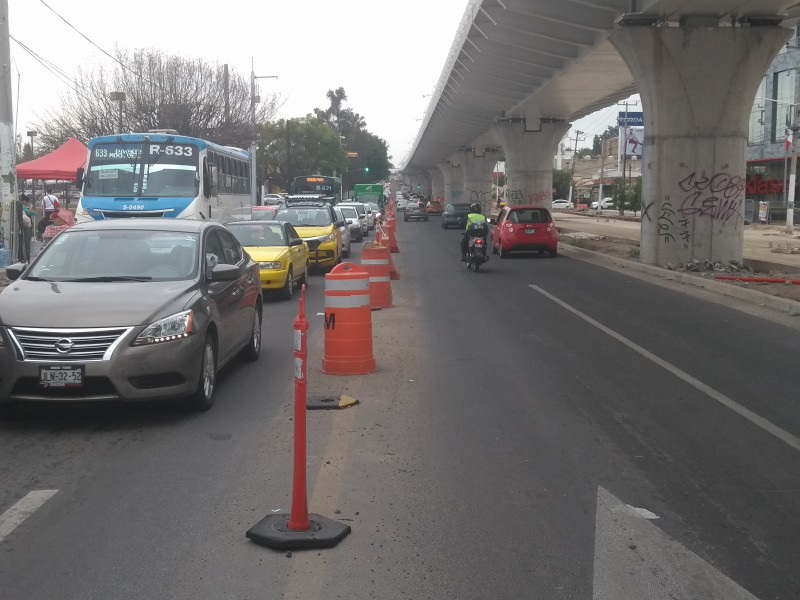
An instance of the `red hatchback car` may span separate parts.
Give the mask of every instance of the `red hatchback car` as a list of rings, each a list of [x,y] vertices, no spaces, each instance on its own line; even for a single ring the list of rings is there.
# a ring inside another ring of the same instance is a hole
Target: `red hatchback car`
[[[546,251],[553,257],[557,256],[558,233],[550,212],[545,208],[534,206],[508,206],[503,208],[492,231],[492,244],[493,252],[499,254],[500,258],[507,258],[510,252],[517,251]]]
[[[428,215],[441,215],[443,212],[443,208],[441,203],[437,200],[430,200],[426,207]]]

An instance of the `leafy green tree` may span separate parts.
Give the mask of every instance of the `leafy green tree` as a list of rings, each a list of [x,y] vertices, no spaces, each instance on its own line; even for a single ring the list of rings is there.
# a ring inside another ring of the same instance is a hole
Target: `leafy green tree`
[[[350,108],[344,108],[347,96],[343,86],[333,90],[329,90],[326,95],[330,103],[327,109],[314,108],[316,117],[328,125],[338,135],[345,152],[358,154],[347,158],[347,165],[341,172],[344,191],[350,190],[355,183],[370,183],[388,178],[391,165],[388,155],[388,147],[385,140],[368,131],[364,117]]]
[[[305,118],[283,120],[263,125],[259,129],[260,139],[257,159],[259,166],[258,178],[263,182],[268,182],[286,191],[290,190],[292,179],[297,176],[314,174],[331,175],[341,173],[347,164],[345,153],[335,132],[319,119],[309,114]]]
[[[553,178],[554,198],[567,198],[569,194],[569,190],[571,181],[571,172],[568,170],[561,170],[553,169]]]

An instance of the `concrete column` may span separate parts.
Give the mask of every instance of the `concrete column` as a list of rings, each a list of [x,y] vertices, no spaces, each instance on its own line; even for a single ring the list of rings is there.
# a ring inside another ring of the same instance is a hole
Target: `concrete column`
[[[492,175],[497,156],[496,152],[488,152],[482,147],[477,147],[473,150],[460,152],[460,158],[464,183],[464,201],[476,202],[481,205],[483,214],[488,214],[491,207]]]
[[[429,169],[428,172],[431,183],[431,199],[444,198],[444,180],[441,171],[437,168],[435,169]]]
[[[506,161],[506,201],[510,204],[528,204],[550,208],[553,197],[553,182],[552,177],[554,157],[559,143],[571,126],[563,121],[541,122],[540,131],[525,131],[522,123],[498,123],[495,127],[496,134],[501,141],[505,151]]]
[[[444,183],[444,191],[445,203],[459,202],[463,202],[463,176],[457,159],[453,159],[457,166],[453,166],[451,161],[445,161],[436,165],[442,175]]]
[[[437,169],[440,173],[442,180],[443,194],[445,203],[452,203],[452,169],[447,161],[441,163],[437,164]]]
[[[461,152],[457,152],[450,157],[450,161],[452,192],[452,202],[468,202],[469,196],[465,195],[464,186],[464,181],[463,172],[461,166]]]
[[[421,187],[421,192],[426,198],[430,199],[431,195],[431,186],[432,186],[430,174],[426,171],[419,173],[419,178],[420,178],[422,189]]]
[[[746,149],[749,119],[758,86],[770,62],[790,36],[790,30],[776,26],[751,26],[719,27],[702,24],[691,27],[684,23],[679,27],[625,26],[612,33],[611,40],[631,69],[642,97],[647,141],[642,162],[643,184],[640,261],[656,265],[684,263],[696,259],[726,262],[742,260]]]

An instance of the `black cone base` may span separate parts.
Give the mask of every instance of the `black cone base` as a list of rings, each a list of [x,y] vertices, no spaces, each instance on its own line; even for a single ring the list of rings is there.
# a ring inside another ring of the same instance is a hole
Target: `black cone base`
[[[284,550],[310,548],[326,548],[334,546],[351,532],[350,526],[338,522],[316,514],[309,514],[310,527],[309,531],[289,531],[288,526],[290,515],[286,514],[269,514],[246,532],[246,537],[257,543],[279,550]]]

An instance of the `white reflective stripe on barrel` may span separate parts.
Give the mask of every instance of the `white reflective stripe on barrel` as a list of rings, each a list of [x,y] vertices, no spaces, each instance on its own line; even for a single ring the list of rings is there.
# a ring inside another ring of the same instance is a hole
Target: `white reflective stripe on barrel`
[[[362,259],[361,262],[362,265],[387,265],[389,264],[389,260],[387,259]]]
[[[325,288],[327,292],[329,290],[334,291],[362,291],[368,289],[368,280],[366,276],[362,279],[349,279],[345,280],[329,279],[325,279]]]
[[[356,308],[368,306],[371,304],[369,295],[355,295],[351,296],[326,296],[325,301],[325,308]]]
[[[370,277],[369,280],[370,283],[385,282],[390,282],[390,277],[388,276],[378,276],[374,277]]]

